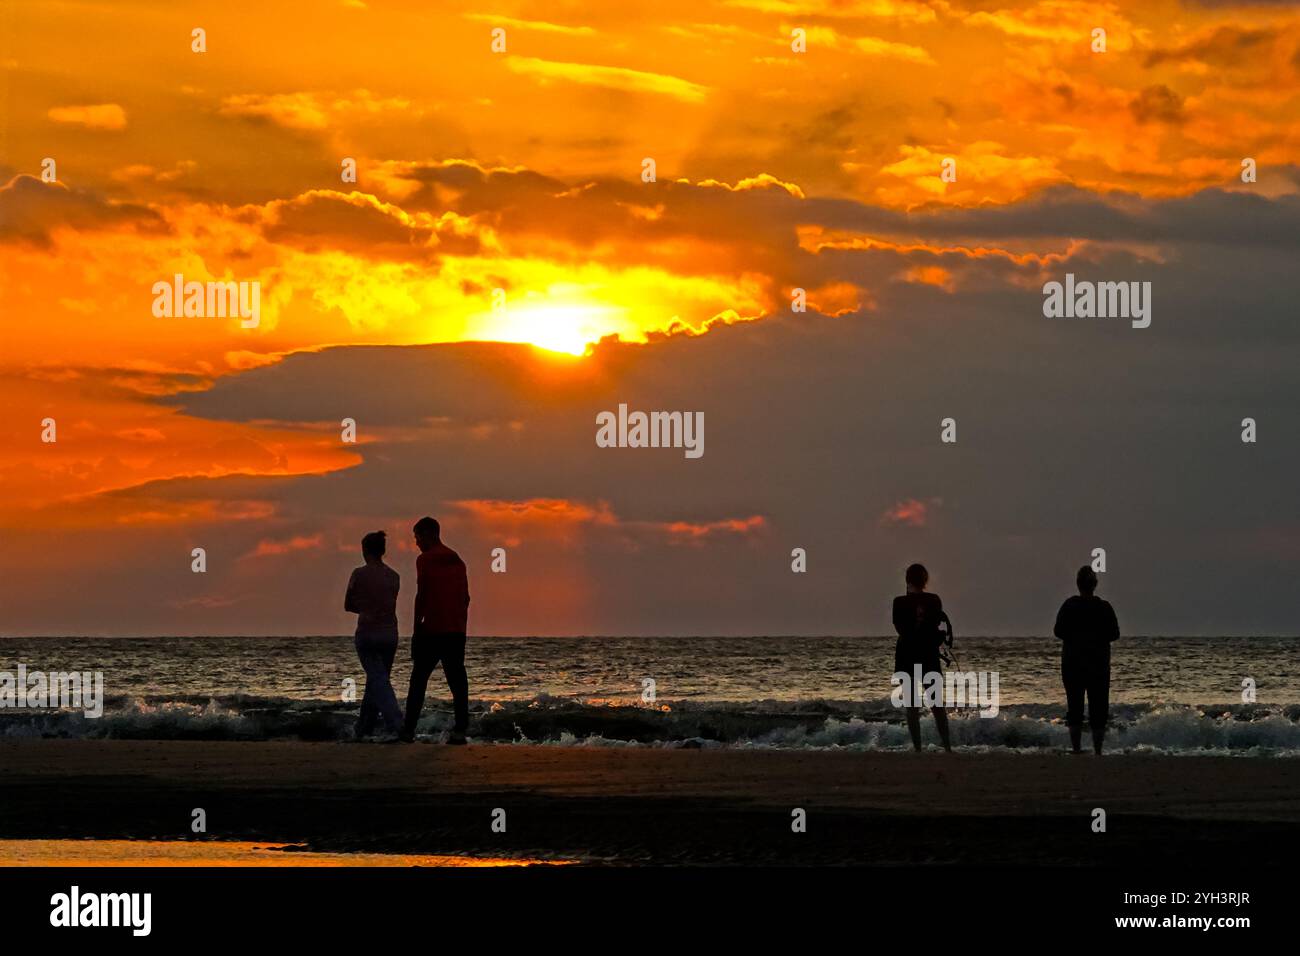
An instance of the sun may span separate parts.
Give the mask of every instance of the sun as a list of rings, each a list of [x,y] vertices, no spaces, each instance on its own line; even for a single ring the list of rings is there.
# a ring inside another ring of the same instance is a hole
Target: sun
[[[508,305],[491,316],[487,325],[491,339],[527,343],[546,350],[582,356],[590,344],[622,327],[623,311],[620,307],[597,303],[547,301],[543,303],[526,303],[513,307]]]

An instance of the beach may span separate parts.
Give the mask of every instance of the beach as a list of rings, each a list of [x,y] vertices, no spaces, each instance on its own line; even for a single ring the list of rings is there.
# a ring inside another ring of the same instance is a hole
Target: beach
[[[0,739],[0,839],[265,840],[315,851],[512,857],[620,864],[1020,864],[1082,866],[1174,865],[1193,848],[1199,866],[1239,864],[1245,847],[1254,866],[1284,865],[1300,850],[1300,760],[1127,754],[1099,758],[1058,753],[921,753],[480,744],[463,747],[288,741],[233,741]],[[205,811],[206,833],[190,831],[195,808]],[[806,832],[792,832],[795,808],[806,811]],[[1096,807],[1106,812],[1105,833],[1092,829]],[[497,809],[504,810],[505,832],[493,832]]]

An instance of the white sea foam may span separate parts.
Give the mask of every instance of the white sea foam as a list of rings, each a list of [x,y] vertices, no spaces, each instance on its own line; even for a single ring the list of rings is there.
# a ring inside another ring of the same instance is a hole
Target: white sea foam
[[[905,750],[911,744],[901,714],[883,698],[864,702],[837,700],[719,702],[659,700],[653,707],[630,702],[590,701],[544,694],[524,699],[477,700],[472,703],[470,736],[479,741],[544,746],[792,749]],[[122,699],[110,702],[102,718],[93,721],[74,711],[17,712],[0,716],[0,735],[16,737],[261,740],[272,739],[351,740],[357,706],[333,701],[237,696],[205,700]],[[1221,753],[1248,756],[1300,756],[1300,705],[1273,707],[1258,705],[1123,704],[1114,706],[1106,743],[1109,753],[1150,752],[1173,754]],[[950,718],[953,744],[960,749],[1038,753],[1068,749],[1069,740],[1059,704],[1010,705],[992,719],[957,713]],[[419,726],[421,735],[440,735],[451,727],[451,715],[445,702],[430,700]],[[939,745],[933,720],[923,712],[922,731],[925,745]]]

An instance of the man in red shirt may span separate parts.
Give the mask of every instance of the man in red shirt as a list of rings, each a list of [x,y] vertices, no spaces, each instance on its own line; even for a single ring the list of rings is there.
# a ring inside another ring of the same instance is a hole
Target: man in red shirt
[[[421,712],[428,680],[440,661],[453,698],[454,726],[447,743],[464,745],[468,728],[468,681],[464,661],[469,597],[466,566],[457,553],[440,542],[440,524],[430,516],[418,520],[413,529],[416,543],[421,553],[417,559],[417,592],[415,597],[412,648],[413,666],[406,705],[405,724],[401,740],[412,742]]]

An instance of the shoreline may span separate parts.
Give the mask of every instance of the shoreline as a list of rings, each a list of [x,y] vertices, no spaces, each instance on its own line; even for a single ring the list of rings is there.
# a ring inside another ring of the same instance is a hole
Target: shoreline
[[[0,839],[252,840],[299,844],[320,852],[519,856],[626,864],[1015,864],[1081,866],[1176,864],[1193,844],[1198,859],[1240,863],[1241,847],[1249,846],[1253,866],[1286,865],[1300,849],[1300,762],[1211,756],[930,753],[559,747],[499,744],[447,746],[274,742],[0,739]],[[206,812],[206,834],[189,829],[195,807]],[[1092,832],[1093,809],[1106,810],[1107,832]],[[806,833],[791,832],[794,809],[806,811]],[[506,812],[506,833],[492,831],[493,812]]]

